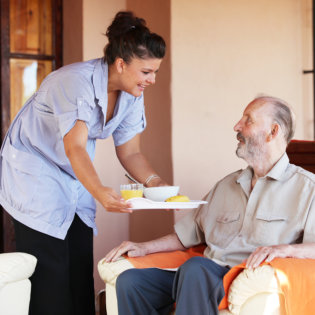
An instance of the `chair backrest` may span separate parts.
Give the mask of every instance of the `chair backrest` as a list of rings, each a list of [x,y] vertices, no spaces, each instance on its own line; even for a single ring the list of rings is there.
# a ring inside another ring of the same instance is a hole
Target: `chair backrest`
[[[300,166],[309,171],[313,173],[315,173],[315,141],[293,140],[289,143],[289,144],[287,148],[287,153],[290,160],[290,163]]]

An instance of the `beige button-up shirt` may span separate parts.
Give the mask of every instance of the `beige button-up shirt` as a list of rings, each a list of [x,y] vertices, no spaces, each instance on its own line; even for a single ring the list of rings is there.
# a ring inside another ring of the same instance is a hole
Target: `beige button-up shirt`
[[[219,181],[204,199],[209,203],[199,207],[196,211],[190,213],[175,224],[175,231],[184,246],[189,247],[203,243],[207,244],[204,255],[220,264],[233,266],[242,262],[254,251],[256,247],[283,244],[306,243],[315,242],[315,206],[314,202],[315,188],[315,175],[299,167],[289,163],[288,157],[285,153],[277,163],[265,177],[259,178],[251,192],[252,169],[249,167],[231,174]]]

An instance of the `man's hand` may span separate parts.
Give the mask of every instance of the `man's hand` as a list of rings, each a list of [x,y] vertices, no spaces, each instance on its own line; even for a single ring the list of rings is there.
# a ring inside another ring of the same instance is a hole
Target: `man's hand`
[[[278,257],[279,258],[292,257],[292,246],[290,245],[274,245],[276,246],[262,247],[258,247],[248,258],[246,262],[246,267],[250,269],[255,268],[256,268],[264,261],[269,262]]]
[[[143,243],[136,243],[128,241],[124,241],[117,247],[116,247],[109,252],[105,257],[105,262],[113,262],[117,260],[120,256],[126,253],[130,257],[146,256],[146,252],[145,247]]]
[[[126,253],[129,257],[133,257],[144,256],[152,253],[161,252],[165,252],[179,250],[183,250],[187,249],[182,245],[176,233],[172,233],[157,239],[150,241],[146,242],[138,243],[127,241],[122,242],[119,246],[111,250],[105,257],[105,261],[108,262],[116,261],[120,256]]]

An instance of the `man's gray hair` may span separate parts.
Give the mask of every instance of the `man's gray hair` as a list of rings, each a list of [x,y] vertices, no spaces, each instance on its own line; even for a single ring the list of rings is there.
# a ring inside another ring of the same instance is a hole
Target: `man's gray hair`
[[[274,111],[273,112],[274,117],[273,118],[277,124],[279,124],[283,132],[285,140],[286,140],[287,144],[290,142],[294,135],[295,129],[295,116],[289,104],[283,100],[272,96],[260,96],[254,99],[254,101],[264,101],[269,103],[274,106],[273,107]]]

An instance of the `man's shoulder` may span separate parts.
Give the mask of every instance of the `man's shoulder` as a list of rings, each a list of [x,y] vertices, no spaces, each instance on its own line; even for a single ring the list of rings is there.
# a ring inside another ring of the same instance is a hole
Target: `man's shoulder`
[[[307,181],[309,181],[315,184],[315,174],[301,167],[294,164],[289,164],[287,170],[287,175],[292,176],[300,176],[302,180],[303,179]]]
[[[239,169],[239,170],[233,172],[225,176],[216,182],[214,188],[219,187],[223,187],[221,186],[227,187],[232,185],[234,188],[234,186],[237,182],[238,178],[239,178],[241,173],[245,171],[243,169]]]
[[[219,179],[218,183],[228,181],[236,181],[237,179],[244,170],[245,169],[240,169],[238,170],[233,172],[227,175],[220,180]]]

